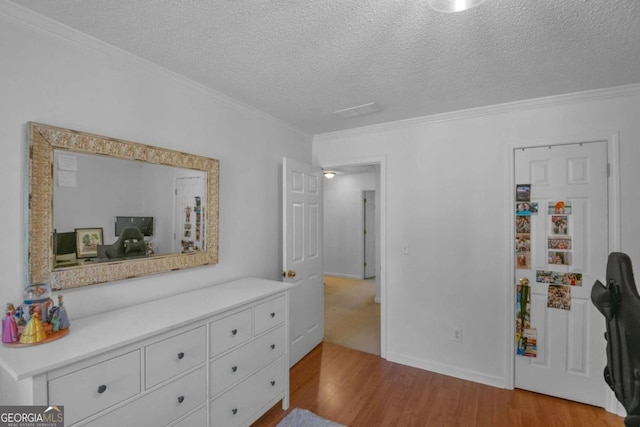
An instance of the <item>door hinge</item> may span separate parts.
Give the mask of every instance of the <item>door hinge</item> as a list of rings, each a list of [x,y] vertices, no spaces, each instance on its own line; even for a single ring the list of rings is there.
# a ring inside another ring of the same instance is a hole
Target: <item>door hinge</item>
[[[607,177],[610,177],[611,175],[611,164],[609,163],[607,163]]]
[[[364,264],[365,268],[367,266],[367,262],[365,260]]]
[[[367,234],[367,230],[365,228],[363,232],[364,234],[365,236]]]

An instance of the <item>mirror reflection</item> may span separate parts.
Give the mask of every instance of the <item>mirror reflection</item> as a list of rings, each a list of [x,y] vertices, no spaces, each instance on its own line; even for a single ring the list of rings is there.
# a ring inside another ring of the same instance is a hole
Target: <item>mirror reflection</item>
[[[53,229],[54,269],[119,260],[148,257],[156,255],[197,252],[206,250],[205,218],[207,173],[203,171],[104,156],[54,149]]]
[[[29,139],[28,210],[27,257],[29,284],[49,284],[53,290],[66,289],[218,263],[219,177],[219,161],[208,157],[37,123],[29,123]]]

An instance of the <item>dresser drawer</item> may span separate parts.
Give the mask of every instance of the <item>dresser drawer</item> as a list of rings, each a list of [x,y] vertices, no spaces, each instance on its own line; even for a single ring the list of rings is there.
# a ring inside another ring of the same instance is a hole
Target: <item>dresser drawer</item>
[[[134,426],[163,426],[184,415],[206,401],[206,377],[205,366],[193,372],[163,386],[146,395],[91,422],[86,426],[97,427]]]
[[[194,367],[206,360],[206,327],[202,326],[145,347],[145,384],[147,389]]]
[[[130,397],[140,393],[140,350],[131,352],[65,375],[48,382],[48,401],[50,405],[65,405],[65,419],[66,425],[70,425],[93,414],[103,410]]]
[[[285,358],[281,357],[240,384],[211,402],[211,426],[230,427],[241,426],[261,409],[269,409],[264,407],[276,399],[284,396],[285,386],[284,382]]]
[[[210,324],[210,357],[213,357],[223,352],[247,341],[252,338],[252,313],[250,308],[245,310],[215,321]]]
[[[210,368],[210,396],[214,396],[236,383],[243,380],[271,361],[284,354],[285,342],[285,327],[280,327],[247,344],[236,350],[212,362]]]
[[[255,335],[258,335],[284,322],[286,311],[285,297],[282,296],[275,299],[260,304],[255,307],[254,326]]]
[[[207,406],[204,406],[191,414],[187,417],[176,423],[171,425],[171,427],[203,427],[207,426]]]

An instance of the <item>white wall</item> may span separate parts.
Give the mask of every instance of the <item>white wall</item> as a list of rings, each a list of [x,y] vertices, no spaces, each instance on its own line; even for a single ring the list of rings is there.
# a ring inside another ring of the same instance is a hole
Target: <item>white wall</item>
[[[619,135],[621,164],[621,186],[621,248],[640,266],[640,222],[636,219],[640,206],[640,142],[640,86],[519,103],[316,136],[313,143],[314,163],[323,166],[361,158],[386,157],[386,306],[387,357],[393,360],[498,386],[505,385],[507,359],[506,348],[513,338],[507,333],[513,314],[511,307],[506,309],[506,296],[514,281],[510,263],[511,217],[509,171],[509,145],[523,142],[571,139],[576,135]],[[451,336],[453,327],[463,328],[463,342],[454,342]],[[409,244],[410,255],[400,255],[404,242]]]
[[[363,215],[363,207],[362,192],[366,190],[375,190],[375,173],[363,173],[360,174],[336,175],[333,179],[324,179],[324,268],[325,274],[356,279],[362,279],[364,274]]]
[[[278,280],[281,266],[281,165],[283,156],[311,162],[311,137],[262,114],[253,111],[160,68],[35,15],[7,2],[0,1],[0,142],[2,149],[0,168],[2,207],[0,211],[0,233],[3,237],[3,254],[0,260],[2,279],[0,286],[0,303],[20,302],[25,281],[25,225],[26,123],[32,121],[213,157],[220,160],[220,240],[218,265],[81,288],[65,292],[65,303],[72,318],[148,300],[245,276],[253,276]]]

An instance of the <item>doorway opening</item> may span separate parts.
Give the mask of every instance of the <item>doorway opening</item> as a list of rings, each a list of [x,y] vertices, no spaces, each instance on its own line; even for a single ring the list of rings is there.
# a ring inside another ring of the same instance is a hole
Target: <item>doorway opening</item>
[[[384,159],[370,160],[328,165],[323,169],[337,172],[334,178],[324,180],[324,261],[325,287],[325,339],[347,347],[385,356],[386,352],[385,338],[385,318],[384,219],[385,190]]]

